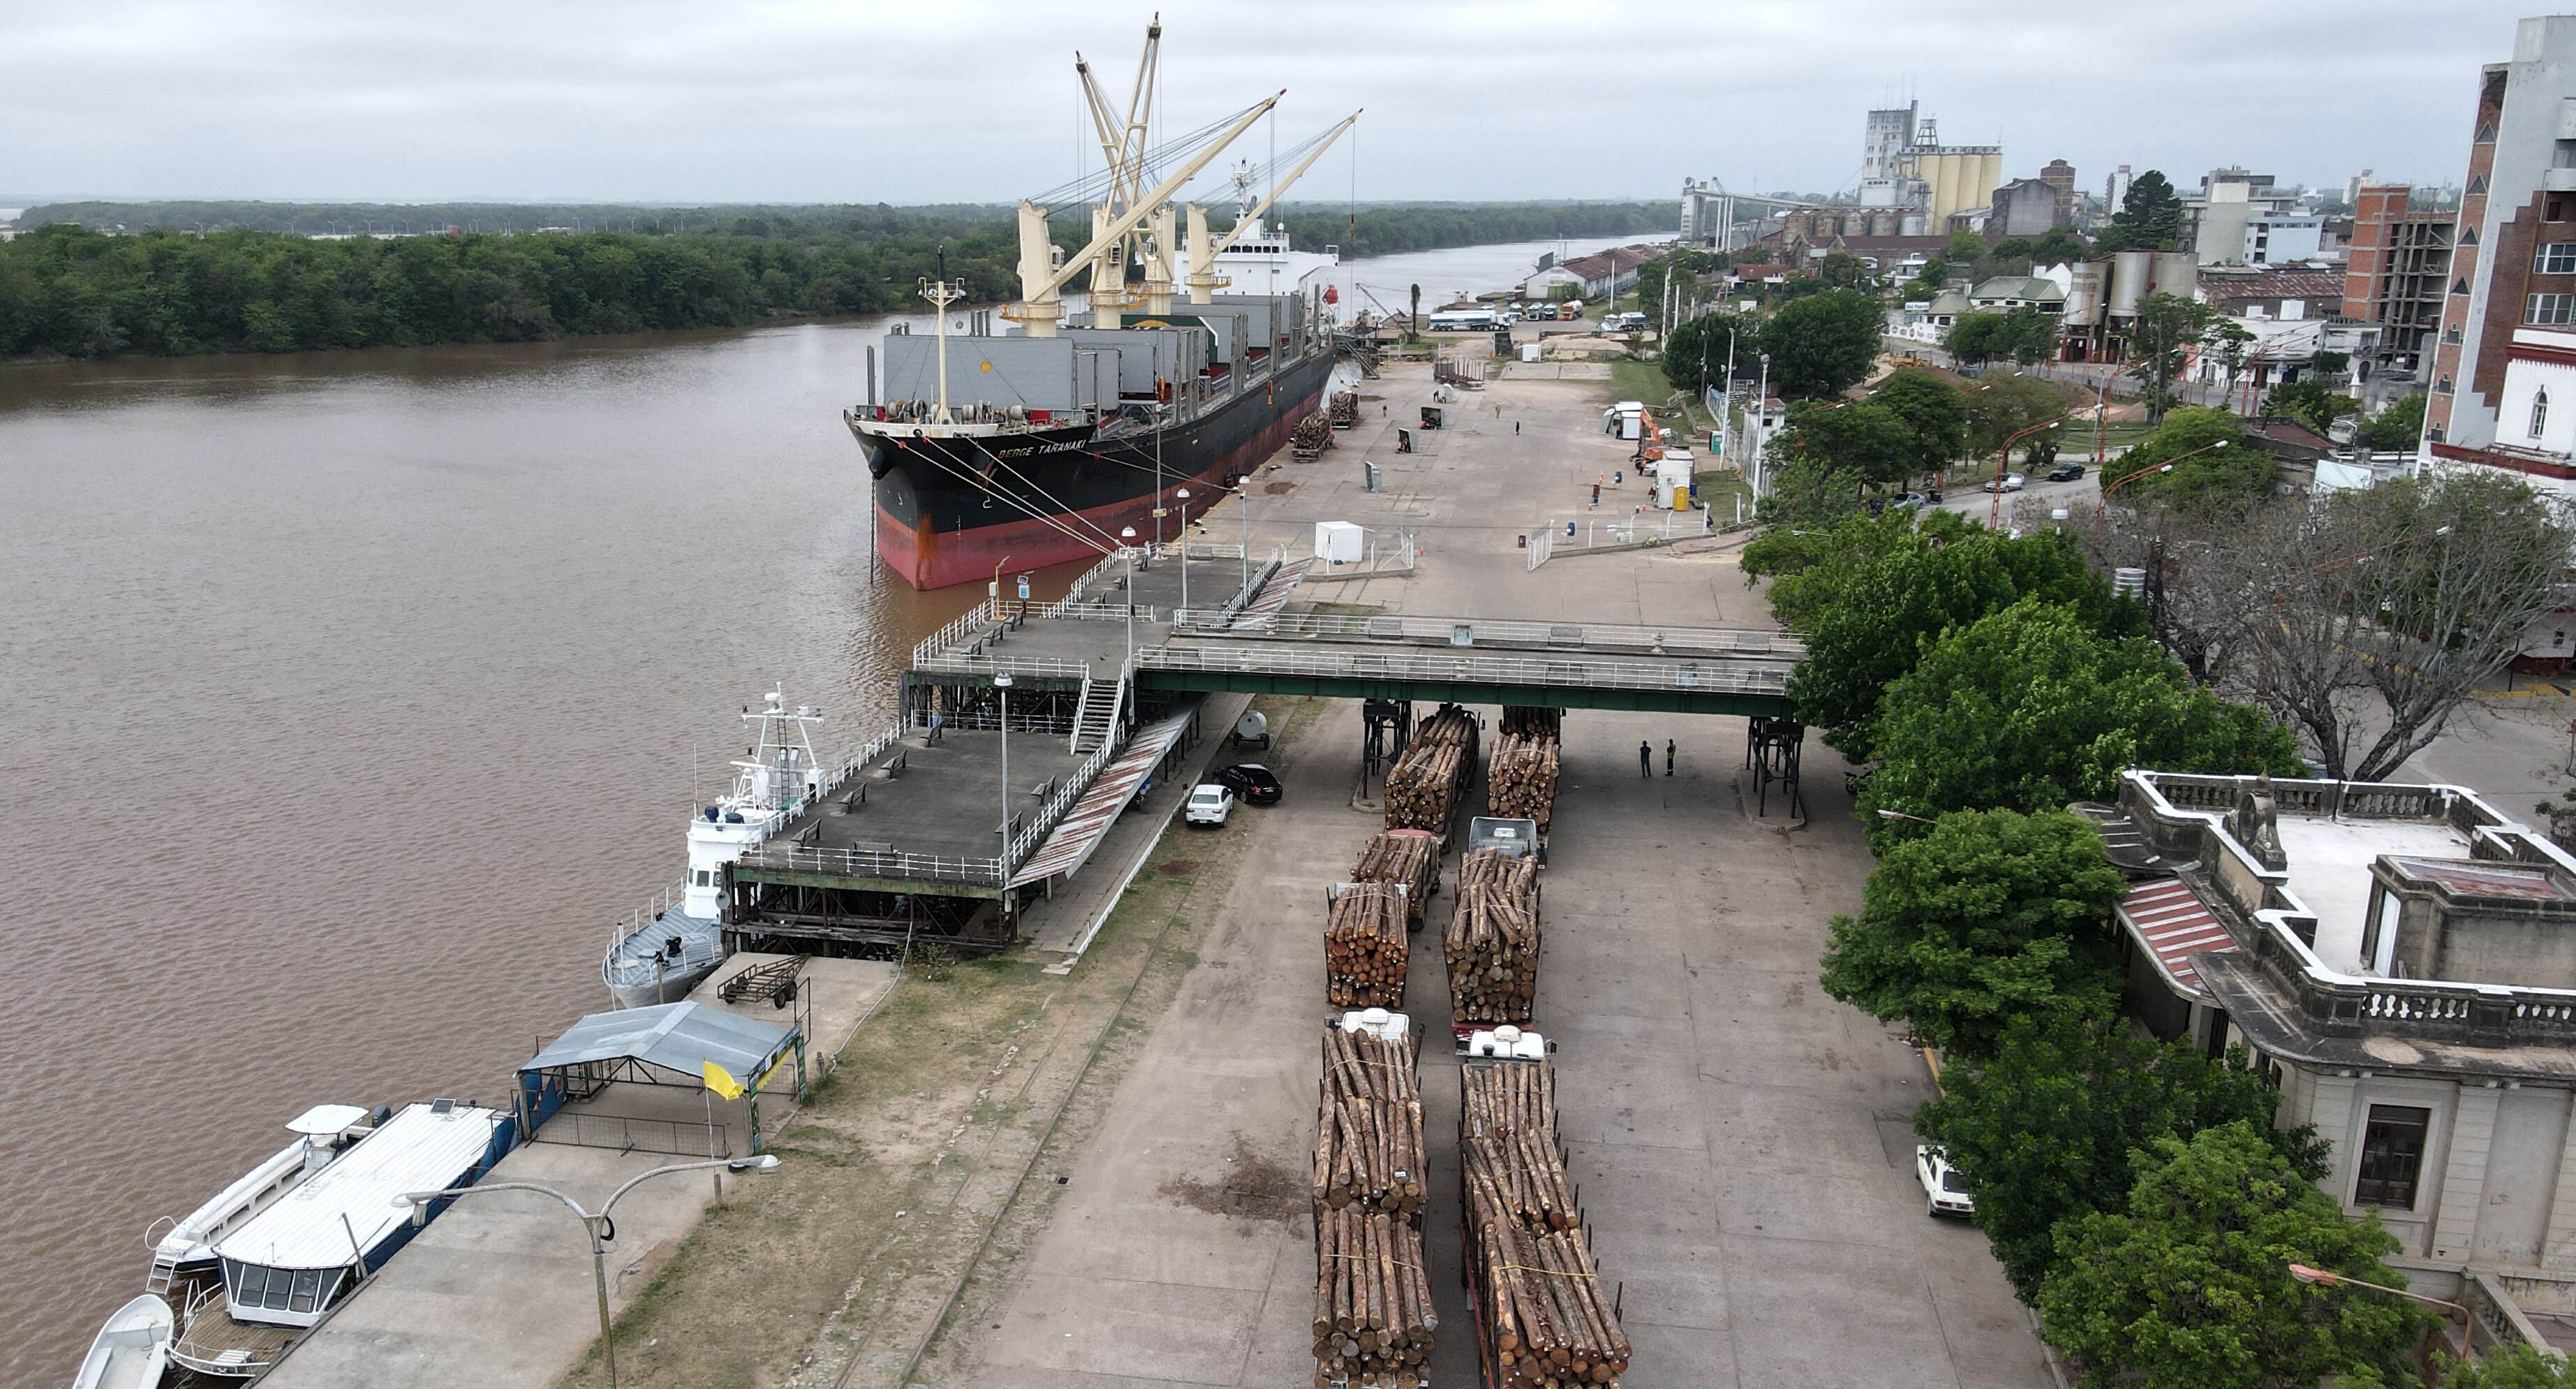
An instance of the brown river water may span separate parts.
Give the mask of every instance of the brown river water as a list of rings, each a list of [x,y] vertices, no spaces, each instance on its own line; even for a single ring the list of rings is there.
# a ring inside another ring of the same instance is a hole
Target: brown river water
[[[694,774],[739,753],[736,711],[772,684],[825,709],[836,748],[884,727],[909,645],[981,597],[976,585],[921,595],[874,571],[861,457],[836,412],[864,395],[864,353],[881,321],[514,346],[0,369],[0,817],[19,966],[0,998],[0,1384],[64,1382],[103,1315],[142,1289],[148,1222],[187,1210],[288,1140],[280,1125],[313,1102],[387,1103],[447,1094],[505,1102],[511,1069],[544,1034],[608,1002],[594,970],[614,920],[680,876]]]
[[[772,685],[826,710],[829,752],[866,741],[891,718],[910,645],[979,599],[978,585],[919,595],[873,564],[862,460],[837,411],[865,396],[865,352],[893,319],[735,332],[285,356],[0,367],[0,847],[19,968],[0,991],[0,1385],[66,1383],[103,1316],[142,1289],[151,1221],[183,1214],[288,1140],[281,1125],[313,1103],[396,1104],[443,1094],[506,1103],[512,1069],[545,1036],[608,1002],[595,970],[614,923],[681,875],[688,808],[738,748],[736,711]],[[1346,305],[1508,287],[1545,251],[1585,252],[1623,237],[1432,251],[1352,263],[1337,275]],[[1059,594],[1080,565],[1037,576],[1037,596]]]

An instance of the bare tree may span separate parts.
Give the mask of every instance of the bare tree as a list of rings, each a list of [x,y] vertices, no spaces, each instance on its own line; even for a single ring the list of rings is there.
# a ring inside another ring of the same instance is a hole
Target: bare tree
[[[2397,479],[2368,491],[2191,512],[2139,512],[2114,551],[2145,555],[2158,631],[2200,677],[2258,701],[2301,729],[2331,776],[2364,781],[2384,779],[2442,734],[2475,690],[2501,673],[2545,616],[2569,605],[2568,567],[2575,534],[2559,505],[2502,474],[2459,472],[2419,480]]]

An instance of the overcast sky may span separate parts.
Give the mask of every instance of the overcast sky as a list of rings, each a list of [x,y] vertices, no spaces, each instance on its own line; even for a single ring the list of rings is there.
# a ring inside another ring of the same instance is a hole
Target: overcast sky
[[[1355,152],[1331,152],[1294,196],[1361,199],[1672,196],[1685,175],[1722,177],[1732,189],[1832,191],[1856,177],[1864,109],[1910,91],[1950,143],[2002,143],[2009,177],[2064,156],[2094,190],[2112,164],[2164,168],[2186,187],[2212,166],[2240,162],[2288,181],[2337,186],[2357,169],[2427,183],[2460,177],[2478,66],[2507,58],[2522,5],[2470,0],[2153,0],[2116,6],[2059,1],[1480,2],[1163,3],[1165,105],[1183,129],[1287,87],[1275,134],[1282,147],[1364,105]],[[386,200],[1009,201],[1074,174],[1079,114],[1070,57],[1081,48],[1123,99],[1151,6],[1005,0],[548,3],[325,3],[321,0],[0,0],[0,195]],[[1256,128],[1244,144],[1265,154],[1272,132]]]

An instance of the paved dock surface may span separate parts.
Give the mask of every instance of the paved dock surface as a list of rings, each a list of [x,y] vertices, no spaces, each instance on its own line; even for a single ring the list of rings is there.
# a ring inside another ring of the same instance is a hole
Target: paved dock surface
[[[1605,1276],[1618,1281],[1636,1356],[1630,1386],[2049,1386],[2029,1324],[1973,1227],[1927,1219],[1911,1169],[1910,1113],[1930,1092],[1921,1059],[1887,1028],[1823,996],[1814,981],[1830,914],[1855,909],[1870,863],[1830,749],[1806,748],[1811,826],[1794,834],[1750,816],[1736,779],[1746,740],[1742,719],[1580,711],[1567,715],[1565,771],[1546,874],[1540,1024],[1556,1041],[1564,1135]],[[1313,1262],[1308,1201],[1321,1018],[1320,901],[1379,821],[1350,803],[1361,735],[1357,707],[1329,704],[1290,767],[1283,804],[1244,814],[1239,832],[1255,836],[1216,933],[1115,1095],[1043,1230],[1006,1260],[1000,1288],[968,1306],[920,1382],[994,1388],[1278,1385],[1310,1381]],[[1722,547],[1559,559],[1531,574],[1511,536],[1624,460],[1627,446],[1597,435],[1597,383],[1506,379],[1461,403],[1419,454],[1368,453],[1390,467],[1389,493],[1361,492],[1351,440],[1320,464],[1282,464],[1255,477],[1254,534],[1288,535],[1318,519],[1419,524],[1431,543],[1417,575],[1337,585],[1331,599],[1416,612],[1760,628],[1768,613]],[[1443,1324],[1430,1377],[1442,1389],[1476,1383],[1475,1353],[1460,1281],[1455,1061],[1435,1041],[1422,1059],[1433,1200],[1424,1237]],[[1415,941],[1408,1004],[1431,1035],[1445,1041],[1448,1009],[1436,941],[1448,897]],[[1399,369],[1365,387],[1407,420],[1427,390],[1426,373]],[[1678,740],[1678,775],[1662,775],[1665,739]],[[1638,742],[1654,747],[1654,776],[1637,775]]]
[[[553,1198],[537,1193],[501,1192],[460,1199],[260,1382],[275,1389],[546,1389],[597,1344],[596,1293],[588,1241],[574,1215]],[[717,1196],[713,1173],[697,1172],[658,1178],[636,1188],[614,1208],[618,1236],[608,1251],[612,1309],[620,1309],[641,1291]],[[656,1167],[692,1157],[540,1142],[522,1144],[487,1179],[548,1185],[594,1208],[626,1181]],[[810,1066],[844,1044],[894,982],[893,966],[875,961],[815,959],[808,962],[802,990],[811,1006]],[[688,1125],[709,1111],[731,1152],[749,1151],[738,1104],[705,1106],[702,1093],[615,1084],[595,1099],[566,1110],[658,1117]],[[780,957],[739,953],[690,996],[695,1001],[763,1022],[780,1023],[788,1016],[760,1001],[723,1005],[716,990],[731,974]],[[792,1107],[792,1075],[782,1070],[762,1099],[764,1124],[774,1133],[785,1126]],[[758,1178],[726,1177],[729,1186]]]

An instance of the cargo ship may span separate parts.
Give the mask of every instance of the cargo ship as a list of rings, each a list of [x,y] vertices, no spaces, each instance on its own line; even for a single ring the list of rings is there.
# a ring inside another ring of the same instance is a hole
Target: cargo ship
[[[1152,146],[1159,24],[1148,30],[1140,75],[1122,119],[1078,54],[1075,65],[1105,160],[1103,170],[1044,201],[1087,210],[1092,239],[1069,256],[1050,237],[1049,207],[1028,199],[1018,206],[1020,300],[999,309],[951,320],[962,290],[944,277],[922,287],[937,316],[933,332],[893,332],[869,368],[868,402],[843,413],[863,451],[872,483],[877,553],[899,577],[918,589],[941,588],[1180,537],[1186,524],[1286,442],[1298,421],[1318,408],[1335,359],[1330,290],[1315,277],[1338,262],[1336,252],[1299,252],[1267,215],[1273,203],[1357,118],[1357,113],[1257,169],[1238,164],[1234,226],[1211,235],[1205,209],[1173,198],[1285,95],[1276,93],[1225,119],[1214,136]]]

